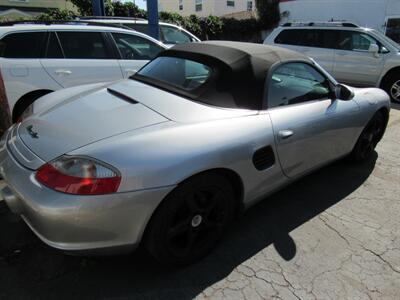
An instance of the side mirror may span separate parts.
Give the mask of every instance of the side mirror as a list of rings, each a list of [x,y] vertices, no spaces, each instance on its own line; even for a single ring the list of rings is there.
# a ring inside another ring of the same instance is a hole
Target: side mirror
[[[373,43],[371,44],[370,45],[368,51],[368,52],[372,54],[376,57],[379,57],[379,53],[380,49],[378,45],[374,43]]]
[[[344,100],[346,101],[350,100],[354,98],[354,92],[350,89],[344,85],[340,84],[339,83],[336,87],[335,85],[335,93],[336,99]]]

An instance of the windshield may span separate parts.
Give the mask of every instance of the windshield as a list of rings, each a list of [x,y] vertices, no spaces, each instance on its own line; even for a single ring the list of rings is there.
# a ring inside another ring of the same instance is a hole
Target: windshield
[[[163,39],[162,40],[164,43],[169,44],[176,44],[187,43],[192,42],[192,39],[188,34],[181,30],[177,28],[170,26],[162,26],[164,25],[160,26],[160,27]]]
[[[374,34],[378,36],[384,42],[389,44],[398,51],[400,51],[400,45],[388,37],[381,33],[375,30],[371,30]]]
[[[174,87],[186,91],[191,91],[200,87],[209,79],[212,73],[212,69],[208,66],[188,59],[173,57],[158,57],[142,68],[137,74],[146,78],[149,80],[154,80]]]

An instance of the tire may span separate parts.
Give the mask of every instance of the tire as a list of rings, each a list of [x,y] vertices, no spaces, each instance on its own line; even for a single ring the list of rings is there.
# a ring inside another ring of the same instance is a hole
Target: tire
[[[396,74],[393,74],[388,76],[383,85],[383,89],[387,92],[390,97],[392,102],[399,103],[400,103],[400,75]]]
[[[169,195],[164,200],[156,211],[150,222],[145,237],[145,246],[153,257],[160,263],[170,265],[185,265],[201,259],[211,252],[223,235],[228,226],[233,220],[235,212],[234,190],[229,181],[221,175],[214,173],[209,173],[196,176],[186,181],[180,185]]]
[[[375,149],[378,143],[381,139],[384,133],[386,125],[385,122],[385,118],[382,112],[377,112],[365,127],[357,141],[357,142],[350,156],[351,161],[356,162],[361,162],[367,160],[371,156]]]

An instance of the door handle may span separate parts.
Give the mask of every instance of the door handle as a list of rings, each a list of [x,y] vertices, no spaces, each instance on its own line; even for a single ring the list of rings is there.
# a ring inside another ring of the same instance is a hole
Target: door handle
[[[281,139],[286,139],[292,136],[295,133],[291,130],[280,130],[278,134]]]
[[[55,73],[60,76],[65,76],[70,75],[73,73],[69,70],[61,69],[60,70],[56,70]]]

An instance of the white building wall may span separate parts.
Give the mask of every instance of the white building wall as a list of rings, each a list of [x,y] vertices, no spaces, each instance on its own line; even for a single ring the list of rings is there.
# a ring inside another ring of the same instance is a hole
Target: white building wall
[[[214,0],[215,6],[215,10],[214,15],[218,16],[222,16],[222,15],[234,13],[238,12],[247,11],[247,0],[235,0],[235,7],[228,7],[227,5],[227,1],[225,0]],[[251,0],[253,4],[253,11],[255,8],[255,0]]]
[[[196,0],[182,0],[183,10],[179,10],[179,6],[180,0],[159,0],[159,11],[175,12],[185,16],[189,15],[194,14],[200,17],[205,17],[210,15],[221,16],[227,14],[244,11],[248,10],[247,9],[247,2],[252,1],[253,5],[253,9],[255,9],[255,0],[234,0],[236,6],[232,7],[227,6],[227,0],[202,0],[202,11],[195,11],[195,4]]]
[[[385,28],[386,18],[389,16],[400,16],[400,0],[295,0],[293,1],[281,2],[280,7],[281,13],[286,11],[290,14],[285,18],[281,22],[297,22],[328,21],[332,20],[353,22],[361,26],[373,28],[384,32]]]

